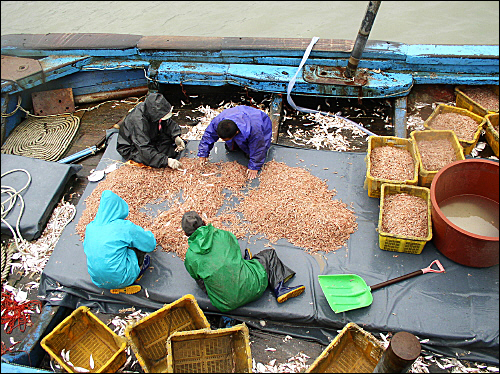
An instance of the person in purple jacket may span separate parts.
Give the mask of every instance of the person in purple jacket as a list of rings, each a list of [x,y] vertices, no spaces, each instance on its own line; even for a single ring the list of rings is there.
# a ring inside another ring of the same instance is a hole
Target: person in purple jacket
[[[248,178],[252,179],[256,177],[258,172],[262,167],[264,163],[271,144],[272,130],[272,123],[268,115],[260,109],[242,105],[226,109],[213,119],[206,129],[198,147],[198,157],[204,162],[206,162],[215,143],[219,138],[225,141],[226,150],[233,151],[242,150],[249,159],[247,174]]]

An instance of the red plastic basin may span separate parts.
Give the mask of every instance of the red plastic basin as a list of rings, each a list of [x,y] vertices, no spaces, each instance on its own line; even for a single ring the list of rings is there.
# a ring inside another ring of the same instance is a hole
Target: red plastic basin
[[[487,267],[499,264],[499,237],[492,237],[477,235],[464,230],[457,226],[447,219],[440,209],[438,204],[453,196],[471,194],[490,199],[499,203],[499,163],[490,160],[478,159],[467,159],[454,162],[444,167],[437,173],[432,182],[430,192],[432,207],[433,241],[438,250],[446,257],[460,264],[473,267]]]

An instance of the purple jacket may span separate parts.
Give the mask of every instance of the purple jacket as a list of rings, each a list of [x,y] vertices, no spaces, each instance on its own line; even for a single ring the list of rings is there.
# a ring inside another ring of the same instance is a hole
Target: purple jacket
[[[255,170],[260,170],[265,161],[268,149],[270,149],[272,133],[272,123],[268,115],[264,112],[258,109],[247,106],[237,106],[223,111],[213,119],[205,131],[198,148],[198,157],[208,157],[215,143],[220,138],[217,134],[217,127],[220,121],[227,119],[231,120],[235,122],[240,132],[231,140],[226,143],[229,148],[232,148],[232,142],[236,143],[242,151],[246,153],[249,157],[248,169]]]

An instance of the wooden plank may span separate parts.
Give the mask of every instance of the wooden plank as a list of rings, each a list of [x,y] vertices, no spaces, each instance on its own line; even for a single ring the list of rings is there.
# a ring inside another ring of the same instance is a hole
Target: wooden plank
[[[96,33],[49,33],[47,34],[14,34],[2,35],[1,42],[2,48],[31,49],[37,50],[50,49],[56,50],[77,49],[122,49],[135,48],[142,35],[124,34]]]
[[[1,55],[1,79],[4,80],[18,81],[19,80],[41,72],[42,68],[39,61],[33,59],[16,57]]]
[[[310,42],[310,38],[276,38],[254,37],[204,37],[182,36],[143,36],[137,44],[139,50],[157,49],[180,50],[255,50],[305,50]],[[327,39],[320,39],[315,46],[313,50],[350,52],[355,42],[349,40]]]

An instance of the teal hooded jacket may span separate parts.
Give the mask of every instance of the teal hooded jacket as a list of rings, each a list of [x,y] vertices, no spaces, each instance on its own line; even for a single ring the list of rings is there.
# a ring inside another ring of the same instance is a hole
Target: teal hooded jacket
[[[128,204],[119,196],[109,190],[102,191],[99,207],[94,220],[87,225],[83,245],[87,260],[88,271],[93,283],[100,288],[111,289],[126,287],[134,283],[140,271],[137,257],[132,247],[144,252],[152,252],[156,246],[156,241],[152,232],[148,231],[126,219],[129,212]]]
[[[208,296],[213,306],[222,312],[230,311],[257,299],[263,294],[268,285],[268,279],[266,269],[256,259],[248,260],[243,259],[237,239],[231,232],[215,228],[210,224],[199,227],[188,239],[189,247],[187,251],[184,264],[187,271],[195,280],[203,279]]]

